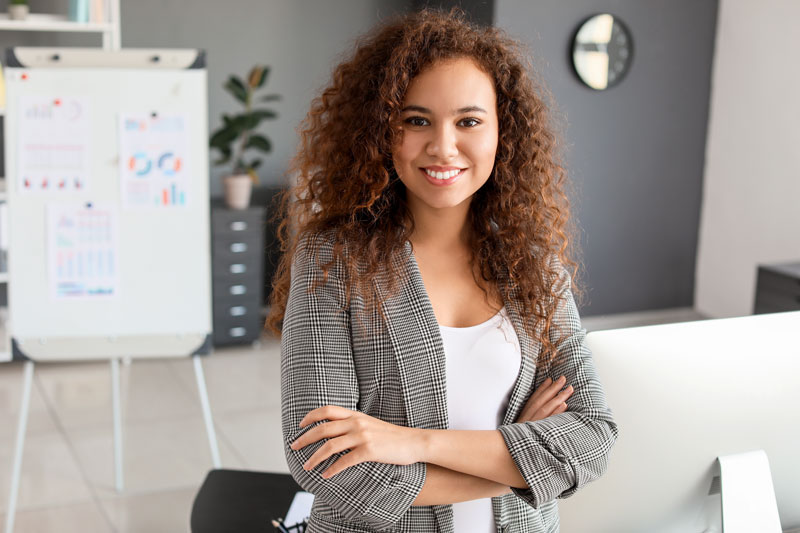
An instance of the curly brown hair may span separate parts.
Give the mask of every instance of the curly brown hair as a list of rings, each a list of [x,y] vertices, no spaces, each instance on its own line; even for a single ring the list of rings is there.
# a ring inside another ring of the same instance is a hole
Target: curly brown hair
[[[563,265],[574,278],[578,265],[568,257],[573,247],[564,169],[557,155],[557,141],[549,116],[549,95],[533,76],[526,49],[496,28],[472,25],[458,7],[448,12],[426,9],[384,22],[357,41],[354,53],[334,69],[331,84],[314,100],[301,128],[301,146],[289,170],[298,177],[296,186],[284,195],[279,215],[282,256],[275,276],[267,325],[273,333],[280,335],[290,287],[290,266],[300,237],[330,232],[334,235],[334,259],[323,266],[323,280],[334,261],[342,261],[348,274],[346,287],[357,290],[369,307],[379,303],[370,282],[378,272],[388,273],[387,280],[397,280],[396,259],[413,231],[413,219],[406,203],[405,188],[393,167],[392,148],[401,140],[400,113],[410,81],[427,67],[444,60],[468,57],[494,80],[499,133],[494,169],[488,181],[474,194],[470,206],[472,260],[484,281],[497,284],[503,299],[516,298],[528,312],[524,318],[525,331],[543,344],[540,358],[555,354],[551,338],[551,321],[563,287]],[[390,295],[397,287],[388,287]]]

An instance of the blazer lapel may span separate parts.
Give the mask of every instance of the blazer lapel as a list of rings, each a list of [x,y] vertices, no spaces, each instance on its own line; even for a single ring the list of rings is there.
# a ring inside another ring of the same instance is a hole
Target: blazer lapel
[[[521,368],[513,388],[506,411],[501,424],[506,425],[514,423],[522,408],[527,400],[534,381],[536,370],[536,359],[541,348],[541,343],[528,335],[524,329],[522,317],[525,312],[514,298],[509,298],[504,303],[508,314],[519,340],[521,352]]]
[[[447,429],[448,423],[446,393],[445,356],[437,321],[409,242],[405,242],[405,255],[399,259],[402,276],[398,281],[400,290],[390,298],[386,298],[384,281],[376,278],[374,282],[378,296],[383,300],[382,306],[388,333],[390,337],[399,371],[402,389],[405,393],[403,399],[409,426],[426,429]]]

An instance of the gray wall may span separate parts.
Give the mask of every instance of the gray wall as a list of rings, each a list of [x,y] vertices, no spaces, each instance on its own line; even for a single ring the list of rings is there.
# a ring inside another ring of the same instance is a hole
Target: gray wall
[[[575,188],[575,212],[583,232],[581,243],[586,273],[583,279],[588,294],[582,312],[588,315],[688,306],[693,304],[694,279],[712,62],[718,0],[573,0],[567,3],[562,0],[495,0],[495,24],[527,43],[564,117],[568,171]],[[622,18],[631,32],[634,46],[632,67],[622,83],[608,91],[596,92],[582,85],[574,75],[568,55],[572,36],[585,17],[606,11]]]

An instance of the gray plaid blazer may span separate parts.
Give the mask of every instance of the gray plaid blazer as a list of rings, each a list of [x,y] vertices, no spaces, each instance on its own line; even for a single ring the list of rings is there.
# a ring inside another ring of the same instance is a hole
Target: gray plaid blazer
[[[302,465],[324,441],[293,451],[288,445],[304,432],[298,429],[299,421],[311,410],[329,403],[357,410],[394,424],[427,429],[448,429],[446,398],[445,356],[437,322],[409,243],[399,260],[404,273],[398,292],[382,304],[385,320],[378,311],[367,312],[362,299],[354,295],[346,309],[342,264],[332,265],[326,282],[310,293],[310,285],[333,255],[332,233],[320,234],[315,254],[309,253],[308,238],[301,240],[292,263],[290,292],[283,325],[281,353],[282,421],[285,454],[292,475],[301,486],[316,496],[307,532],[453,532],[452,505],[411,506],[425,482],[426,466],[423,462],[405,466],[370,462],[351,467],[326,481],[320,474],[341,455],[333,456],[312,471],[304,472]],[[523,331],[521,317],[526,311],[510,300],[504,303],[518,336],[523,357],[520,371],[499,429],[518,468],[529,487],[491,500],[498,532],[558,532],[559,523],[556,499],[566,497],[603,474],[618,431],[600,385],[568,283],[554,320],[566,336],[557,347],[562,361],[537,369],[535,362],[541,345]],[[574,389],[565,413],[534,422],[514,423],[531,392],[547,377],[565,376]],[[385,284],[378,277],[373,284],[381,297],[385,296]]]

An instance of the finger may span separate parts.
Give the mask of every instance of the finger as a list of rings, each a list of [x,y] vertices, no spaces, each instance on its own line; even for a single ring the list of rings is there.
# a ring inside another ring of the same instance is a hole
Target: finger
[[[547,387],[552,384],[552,380],[549,376],[536,389],[531,396],[529,400],[537,398],[543,394]]]
[[[524,407],[519,418],[528,420],[548,402],[554,397],[563,386],[566,380],[563,376],[555,381],[548,377],[544,381],[534,392]]]
[[[555,410],[552,414],[555,415],[560,414],[567,411],[568,405],[564,402],[562,402]]]
[[[329,467],[322,475],[323,479],[328,479],[348,468],[364,462],[367,459],[361,458],[356,452],[351,452],[342,456]]]
[[[551,416],[554,411],[571,396],[574,390],[572,386],[568,386],[566,389],[557,395],[543,406],[542,410],[545,414],[545,416]]]
[[[327,405],[315,409],[311,411],[300,421],[299,426],[301,428],[322,420],[333,420],[346,418],[353,415],[354,411],[339,406],[331,405]]]
[[[340,453],[346,450],[351,449],[357,445],[357,441],[352,435],[345,435],[330,440],[321,446],[306,462],[303,467],[306,471],[311,470],[335,454]]]
[[[337,420],[332,422],[327,422],[311,429],[296,439],[290,446],[293,450],[297,450],[314,443],[325,438],[330,438],[339,436],[344,434],[348,431],[349,425],[346,420]]]
[[[557,394],[559,390],[563,388],[566,383],[566,377],[562,375],[562,376],[557,379],[551,383],[551,385],[547,388],[546,393],[549,399]]]

